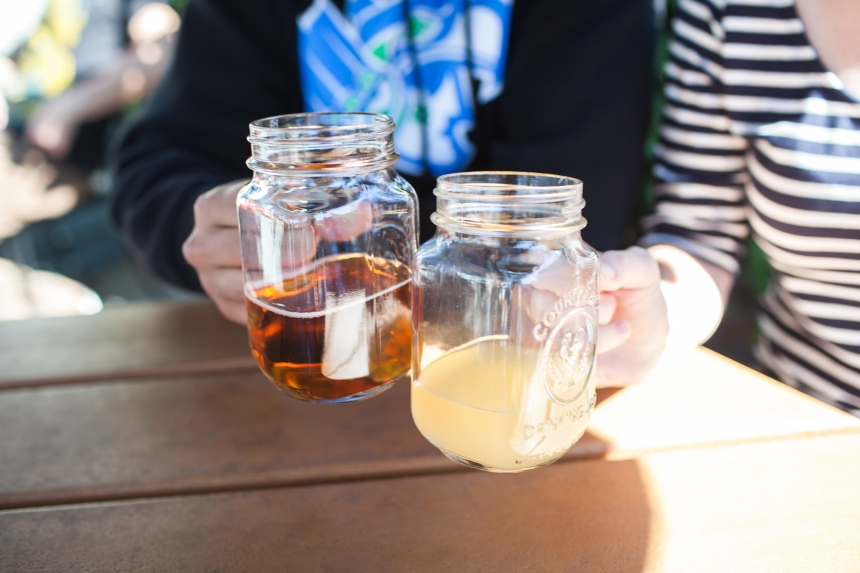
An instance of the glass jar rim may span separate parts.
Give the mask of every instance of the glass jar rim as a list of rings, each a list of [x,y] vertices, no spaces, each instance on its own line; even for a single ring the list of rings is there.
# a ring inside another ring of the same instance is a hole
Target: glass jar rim
[[[289,173],[293,176],[326,177],[358,175],[389,168],[395,164],[399,157],[394,146],[393,135],[395,124],[390,117],[377,113],[355,112],[311,112],[274,116],[257,120],[249,124],[250,135],[247,139],[251,144],[251,156],[246,163],[252,171],[279,176]]]
[[[487,202],[510,201],[535,203],[540,202],[554,202],[566,199],[581,199],[583,187],[582,181],[572,177],[541,173],[508,171],[478,171],[448,174],[438,178],[434,195],[441,198],[456,200],[487,201]]]
[[[571,177],[540,173],[504,171],[481,171],[449,174],[438,178],[434,193],[437,198],[437,208],[430,218],[438,226],[445,229],[469,234],[528,237],[563,235],[580,230],[587,224],[581,213],[585,205],[582,195],[583,182]]]
[[[352,138],[364,136],[377,136],[391,134],[395,128],[394,122],[388,115],[368,112],[306,112],[273,116],[256,120],[250,123],[248,141],[252,143],[258,142],[270,144],[279,140],[301,140],[311,142],[324,139],[329,141],[335,138]]]

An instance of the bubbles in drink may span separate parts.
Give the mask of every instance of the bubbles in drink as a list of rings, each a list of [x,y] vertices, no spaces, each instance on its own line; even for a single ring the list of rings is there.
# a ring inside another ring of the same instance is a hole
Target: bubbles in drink
[[[246,287],[249,333],[252,352],[264,372],[277,386],[297,398],[312,401],[347,401],[365,398],[379,392],[409,369],[411,362],[411,270],[401,263],[363,254],[352,254],[322,259],[304,272],[276,286]]]
[[[412,386],[412,412],[415,423],[423,435],[446,455],[468,465],[492,471],[521,471],[549,464],[561,457],[584,433],[594,404],[595,390],[593,375],[582,381],[586,390],[570,403],[563,403],[550,396],[543,378],[555,375],[546,371],[547,360],[538,349],[519,348],[505,336],[492,336],[479,339],[444,354],[424,366]]]

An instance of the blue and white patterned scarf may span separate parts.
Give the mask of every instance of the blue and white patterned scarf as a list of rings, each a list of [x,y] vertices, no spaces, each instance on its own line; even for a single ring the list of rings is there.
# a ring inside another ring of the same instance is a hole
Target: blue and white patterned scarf
[[[346,0],[344,15],[330,0],[316,0],[298,19],[302,87],[306,111],[365,111],[385,113],[396,121],[395,145],[401,156],[398,169],[417,176],[428,171],[435,176],[460,170],[467,166],[474,154],[474,146],[467,136],[475,122],[475,98],[479,104],[491,101],[502,91],[513,0]],[[472,77],[480,83],[477,93],[473,94]],[[408,6],[409,26],[405,20]],[[467,21],[472,34],[467,34]]]

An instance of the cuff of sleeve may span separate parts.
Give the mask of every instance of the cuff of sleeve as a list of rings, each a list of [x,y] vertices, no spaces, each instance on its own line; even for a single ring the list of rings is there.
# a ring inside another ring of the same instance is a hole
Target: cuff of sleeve
[[[735,257],[720,250],[682,236],[663,233],[648,233],[637,243],[644,248],[656,245],[665,244],[675,246],[693,256],[722,268],[736,277],[740,272],[740,264]]]

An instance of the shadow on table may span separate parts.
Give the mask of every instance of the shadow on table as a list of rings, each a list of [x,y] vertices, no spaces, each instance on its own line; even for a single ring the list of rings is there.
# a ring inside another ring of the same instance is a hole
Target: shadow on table
[[[0,564],[28,563],[33,571],[59,562],[86,564],[90,571],[114,571],[139,568],[192,571],[239,570],[260,572],[302,571],[387,572],[420,571],[611,571],[638,573],[645,569],[651,512],[639,468],[634,461],[580,461],[562,463],[534,472],[517,475],[494,475],[472,472],[316,486],[84,506],[0,514],[6,555]],[[50,548],[37,542],[50,539]]]
[[[271,493],[241,502],[258,508],[251,511],[263,521],[254,525],[262,537],[269,536],[259,554],[268,554],[282,544],[281,557],[288,556],[298,570],[349,571],[608,571],[639,573],[645,570],[652,515],[645,479],[635,460],[609,461],[602,458],[610,446],[588,432],[578,453],[549,467],[520,474],[492,474],[475,471],[320,487],[301,495]],[[253,567],[258,571],[277,571],[276,563],[262,560]],[[599,400],[605,400],[618,390],[601,390]],[[307,545],[287,533],[301,531],[300,540],[315,540]]]
[[[416,431],[410,417],[408,385],[400,385],[372,400],[344,406],[312,406],[282,396],[256,372],[251,374],[66,388],[44,404],[57,426],[32,428],[33,443],[52,444],[37,475],[52,476],[52,483],[19,483],[16,488],[59,487],[80,484],[119,484],[132,491],[141,479],[181,484],[191,475],[231,481],[249,475],[248,487],[260,487],[253,475],[299,468],[327,479],[327,468],[361,463],[384,464],[399,460],[437,460],[440,466],[428,465],[431,475],[409,475],[409,466],[387,479],[368,479],[358,474],[341,482],[243,491],[79,505],[0,513],[0,545],[8,550],[0,565],[28,563],[32,571],[60,561],[85,564],[92,572],[134,569],[201,571],[227,570],[268,571],[605,571],[642,572],[646,562],[652,510],[638,463],[600,459],[609,446],[587,433],[573,456],[541,470],[511,475],[489,474],[450,465]],[[42,409],[21,402],[22,417],[45,420]],[[140,491],[143,498],[151,495],[151,483]],[[86,446],[73,435],[88,436]],[[37,541],[51,539],[50,548]]]

